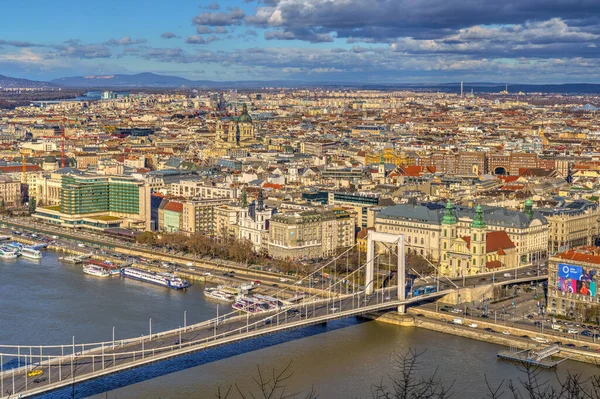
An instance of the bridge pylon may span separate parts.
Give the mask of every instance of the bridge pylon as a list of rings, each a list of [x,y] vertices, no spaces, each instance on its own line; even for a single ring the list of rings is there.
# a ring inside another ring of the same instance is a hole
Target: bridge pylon
[[[374,273],[375,251],[375,243],[377,242],[389,244],[397,244],[398,252],[398,262],[397,266],[398,284],[398,300],[402,301],[406,299],[406,291],[405,287],[406,283],[405,270],[405,250],[404,235],[379,232],[375,231],[368,231],[367,256],[367,261],[365,269],[365,295],[372,295],[374,291]],[[405,305],[398,306],[398,312],[405,313]]]

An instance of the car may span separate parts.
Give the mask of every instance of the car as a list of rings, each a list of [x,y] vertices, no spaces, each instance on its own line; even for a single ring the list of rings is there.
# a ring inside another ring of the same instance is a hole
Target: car
[[[425,316],[421,313],[417,314],[417,317],[423,317]]]
[[[480,316],[482,317],[480,318],[488,319],[489,317],[489,315],[485,314],[484,314]]]
[[[443,316],[442,318],[440,318],[441,323],[442,322],[446,322],[446,320]]]
[[[211,273],[209,272],[204,272],[203,275],[206,276],[211,276]]]
[[[529,339],[529,336],[527,335],[521,335],[520,337],[522,338]]]
[[[464,324],[462,319],[460,318],[455,318],[453,321],[454,324],[456,324],[460,325]]]
[[[278,284],[274,283],[273,285],[272,283],[272,287],[277,287],[275,288],[279,287]]]
[[[486,327],[488,328],[484,328],[484,331],[491,332],[495,332],[492,328]]]
[[[295,315],[301,312],[297,309],[293,308],[287,310],[287,313],[291,315]]]
[[[575,345],[571,343],[567,343],[567,344],[563,345],[567,347],[574,348],[575,346]]]
[[[47,380],[45,377],[43,378],[37,378],[32,381],[36,384],[38,384]]]
[[[533,319],[534,317],[534,316],[530,314],[528,315],[527,316],[528,319]]]
[[[585,349],[585,350],[589,349],[589,346],[585,345],[581,346],[580,345],[580,349]]]
[[[503,331],[502,334],[507,335],[511,335],[510,331]]]
[[[33,377],[38,376],[43,374],[43,371],[40,369],[35,369],[37,370],[32,370],[27,373],[28,378],[29,377]]]
[[[83,248],[84,246],[85,248],[85,244],[81,243],[79,243],[78,246]]]
[[[475,323],[470,323],[468,326],[472,328],[478,328],[478,325]]]
[[[577,334],[580,332],[576,329],[568,329],[567,332],[569,334]]]
[[[271,324],[272,320],[272,317],[268,317],[263,320],[265,325]]]
[[[329,309],[333,312],[335,312],[339,310],[339,308],[337,307],[332,307]]]

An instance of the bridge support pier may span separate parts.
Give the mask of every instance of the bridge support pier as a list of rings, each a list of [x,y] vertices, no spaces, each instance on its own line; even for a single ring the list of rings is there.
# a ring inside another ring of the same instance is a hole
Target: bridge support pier
[[[406,299],[405,257],[404,235],[386,233],[374,231],[368,231],[367,256],[367,261],[365,271],[365,294],[368,296],[372,295],[374,291],[374,276],[375,248],[375,243],[378,242],[392,244],[397,244],[398,254],[397,274],[398,276],[398,290],[397,294],[398,300],[402,301]],[[398,306],[398,312],[405,313],[405,305]]]

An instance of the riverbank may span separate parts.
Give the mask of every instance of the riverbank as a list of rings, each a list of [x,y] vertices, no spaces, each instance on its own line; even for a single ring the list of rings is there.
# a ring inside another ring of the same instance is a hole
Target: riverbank
[[[577,348],[565,347],[566,344],[581,345],[580,341],[564,337],[559,338],[550,334],[535,333],[529,330],[510,326],[503,326],[479,320],[471,320],[456,314],[456,318],[461,318],[465,324],[454,324],[448,314],[440,314],[433,311],[417,307],[408,309],[406,314],[395,312],[384,312],[365,315],[366,318],[389,324],[405,327],[415,327],[490,343],[521,349],[534,349],[546,345],[535,342],[531,338],[536,337],[548,339],[549,344],[560,342],[561,350],[556,356],[562,358],[593,364],[600,364],[600,343],[585,343],[591,349],[587,350]],[[469,327],[468,323],[477,323],[477,328]],[[486,328],[494,330],[495,332],[485,330]],[[502,333],[507,331],[509,334]]]

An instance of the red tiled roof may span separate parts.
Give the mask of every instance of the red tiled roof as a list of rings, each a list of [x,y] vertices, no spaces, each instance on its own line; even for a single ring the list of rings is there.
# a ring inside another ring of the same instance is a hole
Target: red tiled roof
[[[592,247],[588,248],[584,247],[570,250],[556,255],[556,257],[567,260],[574,261],[585,262],[589,263],[600,264],[600,253],[593,251],[597,248]]]
[[[171,201],[165,206],[164,210],[166,210],[181,213],[183,210],[183,204],[178,202],[172,201]]]
[[[368,227],[360,230],[357,235],[357,239],[362,239],[367,237],[368,236],[368,232],[372,230],[374,231],[376,229],[373,227]]]
[[[504,249],[508,249],[516,247],[508,235],[505,231],[494,231],[486,234],[486,253],[497,252],[500,254],[505,254]],[[466,241],[468,249],[470,248],[471,236],[464,236],[462,238]]]
[[[267,189],[270,188],[274,190],[279,190],[283,188],[284,186],[280,184],[268,183],[264,183],[263,186],[263,188]]]
[[[501,267],[502,266],[501,262],[496,260],[497,261],[490,261],[486,262],[486,268],[489,269],[496,269]]]

